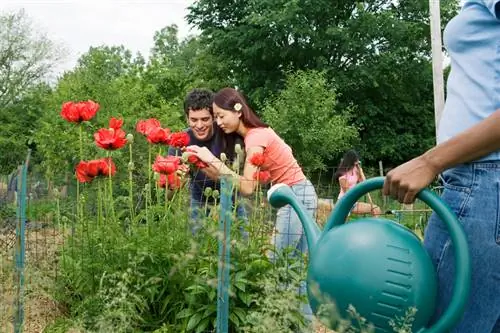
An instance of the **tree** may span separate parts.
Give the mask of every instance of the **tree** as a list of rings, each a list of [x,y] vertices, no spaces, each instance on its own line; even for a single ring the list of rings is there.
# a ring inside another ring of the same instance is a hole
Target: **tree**
[[[59,59],[61,59],[63,54],[61,49],[48,39],[44,33],[37,32],[34,28],[32,23],[23,10],[15,13],[0,14],[0,110],[20,99],[27,90],[43,81],[52,70]]]
[[[25,91],[21,97],[17,99],[15,103],[10,104],[4,108],[0,115],[1,132],[0,141],[0,174],[8,174],[24,161],[28,148],[32,148],[32,164],[39,162],[39,156],[36,152],[36,147],[34,144],[34,139],[35,133],[39,125],[39,118],[44,114],[47,99],[51,92],[51,88],[45,84],[40,84]]]
[[[354,116],[351,122],[360,128],[361,143],[360,147],[365,159],[373,162],[379,159],[396,164],[418,154],[430,146],[434,136],[434,122],[432,110],[432,95],[431,54],[428,12],[428,0],[404,0],[400,1],[374,0],[359,1],[343,0],[334,1],[320,0],[241,0],[236,7],[233,0],[200,0],[191,5],[188,21],[202,31],[201,38],[211,55],[227,66],[226,72],[233,74],[238,86],[249,93],[251,99],[262,102],[269,94],[276,93],[284,86],[286,71],[311,70],[325,71],[328,82],[337,86],[338,102],[343,108],[353,106]],[[447,22],[458,8],[458,1],[454,0],[441,0],[443,24]],[[405,136],[405,140],[399,140],[399,136]]]
[[[345,110],[338,111],[335,91],[329,88],[324,73],[313,71],[306,72],[301,71],[288,75],[285,85],[285,88],[277,94],[267,99],[263,108],[263,117],[284,140],[294,148],[294,153],[300,165],[308,172],[326,169],[327,164],[333,156],[337,155],[356,142],[357,136],[356,128],[348,124],[349,112]]]

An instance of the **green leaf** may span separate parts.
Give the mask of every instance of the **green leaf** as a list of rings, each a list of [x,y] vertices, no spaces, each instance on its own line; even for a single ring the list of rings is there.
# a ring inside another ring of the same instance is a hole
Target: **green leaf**
[[[199,311],[192,316],[188,322],[187,327],[186,329],[189,331],[193,330],[200,322],[202,319],[202,315]]]
[[[207,319],[203,319],[197,327],[196,329],[196,333],[204,333],[207,329],[210,323],[210,318],[205,318]]]
[[[179,319],[186,318],[192,316],[194,314],[194,310],[191,308],[187,308],[180,311],[176,314],[176,318]]]

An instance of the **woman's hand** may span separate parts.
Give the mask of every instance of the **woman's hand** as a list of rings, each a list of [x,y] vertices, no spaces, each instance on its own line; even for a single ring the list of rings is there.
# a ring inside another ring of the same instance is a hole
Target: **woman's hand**
[[[218,161],[218,160],[213,154],[207,147],[200,147],[196,145],[193,145],[186,147],[186,152],[197,157],[202,161],[208,164]]]
[[[388,195],[398,200],[399,202],[409,204],[414,202],[415,198],[419,191],[427,187],[436,177],[439,171],[433,164],[426,160],[425,155],[422,155],[408,162],[399,166],[388,173],[385,180],[383,190],[383,195]]]

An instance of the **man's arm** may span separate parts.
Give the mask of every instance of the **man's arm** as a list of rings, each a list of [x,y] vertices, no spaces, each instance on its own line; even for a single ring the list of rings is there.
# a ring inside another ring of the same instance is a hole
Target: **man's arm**
[[[436,146],[425,153],[399,166],[388,173],[385,181],[383,191],[384,195],[389,195],[404,203],[410,203],[414,201],[417,193],[431,183],[439,173],[449,168],[462,163],[470,162],[487,155],[490,153],[500,149],[500,109],[482,121],[474,126],[447,141]]]

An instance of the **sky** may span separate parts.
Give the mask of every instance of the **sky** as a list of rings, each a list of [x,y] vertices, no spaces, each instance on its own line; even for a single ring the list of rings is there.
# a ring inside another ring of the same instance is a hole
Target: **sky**
[[[179,28],[179,34],[181,38],[197,32],[190,28],[184,18],[188,12],[187,7],[192,4],[194,0],[38,0],[0,0],[0,12],[15,11],[24,8],[25,12],[33,21],[36,26],[47,34],[50,39],[62,45],[67,51],[66,59],[58,67],[56,71],[60,73],[74,67],[79,56],[87,51],[90,46],[109,45],[123,45],[134,53],[140,51],[146,58],[153,43],[154,32],[168,25],[177,24]]]

